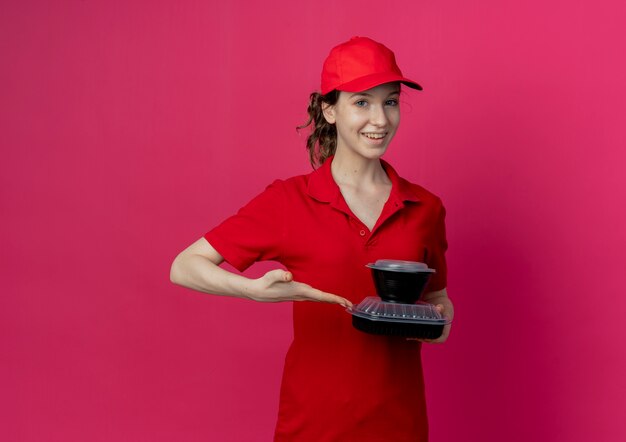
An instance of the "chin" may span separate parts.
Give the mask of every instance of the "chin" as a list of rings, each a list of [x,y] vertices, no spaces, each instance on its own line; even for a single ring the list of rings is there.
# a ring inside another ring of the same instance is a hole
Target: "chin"
[[[376,148],[369,148],[364,152],[363,156],[370,159],[378,159],[382,157],[386,152],[388,147],[384,146],[386,147]]]

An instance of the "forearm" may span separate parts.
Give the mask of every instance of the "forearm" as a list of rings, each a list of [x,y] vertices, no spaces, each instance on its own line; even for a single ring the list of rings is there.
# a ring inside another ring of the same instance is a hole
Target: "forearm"
[[[173,283],[201,292],[219,295],[230,296],[249,299],[251,290],[252,280],[243,276],[228,271],[223,269],[206,257],[194,254],[180,254],[171,265],[170,278]]]

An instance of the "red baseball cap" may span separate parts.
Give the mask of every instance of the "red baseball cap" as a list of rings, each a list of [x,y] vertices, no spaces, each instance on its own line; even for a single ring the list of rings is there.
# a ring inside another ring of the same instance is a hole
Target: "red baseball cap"
[[[360,92],[385,83],[397,81],[417,90],[423,90],[418,83],[404,77],[396,63],[395,56],[393,52],[385,46],[367,37],[354,37],[347,41],[337,46],[332,49],[324,63],[321,78],[321,94],[325,95],[335,89],[348,92]]]

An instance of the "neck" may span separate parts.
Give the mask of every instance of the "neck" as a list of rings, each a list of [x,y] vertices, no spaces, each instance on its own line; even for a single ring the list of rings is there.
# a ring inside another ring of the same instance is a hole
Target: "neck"
[[[387,183],[389,180],[383,168],[379,158],[369,159],[338,149],[333,159],[331,166],[332,175],[335,181],[339,185],[351,185],[358,186],[383,182]]]

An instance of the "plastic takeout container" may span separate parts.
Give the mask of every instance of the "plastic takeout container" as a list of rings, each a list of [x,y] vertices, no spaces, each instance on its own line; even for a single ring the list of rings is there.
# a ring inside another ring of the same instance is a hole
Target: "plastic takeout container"
[[[367,265],[367,267],[384,270],[404,272],[423,272],[432,273],[436,270],[428,268],[427,264],[420,262],[400,260],[382,259],[378,259],[375,263],[371,263]]]
[[[431,276],[437,270],[429,268],[425,263],[409,261],[384,259],[380,259],[373,263],[367,264],[367,267],[371,269],[373,278],[377,293],[383,301],[389,302],[413,304],[420,298]]]
[[[382,301],[376,297],[372,296],[366,298],[357,305],[347,309],[352,316],[353,325],[356,329],[370,334],[387,335],[428,339],[436,339],[442,335],[444,326],[451,322],[441,315],[434,305],[422,302],[411,304],[391,303]]]

